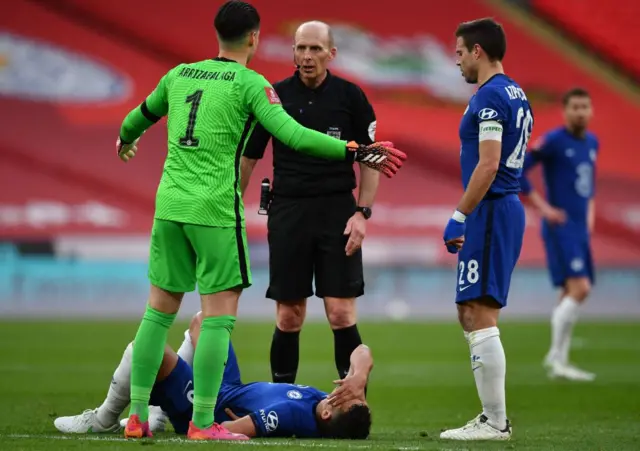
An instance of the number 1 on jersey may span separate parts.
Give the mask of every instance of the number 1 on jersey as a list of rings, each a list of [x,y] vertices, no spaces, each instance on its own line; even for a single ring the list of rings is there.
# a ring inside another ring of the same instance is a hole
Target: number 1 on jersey
[[[199,139],[193,136],[196,123],[198,110],[202,99],[203,90],[199,90],[186,97],[185,103],[191,103],[191,107],[188,118],[188,122],[185,135],[179,139],[180,145],[190,147],[197,147],[199,144]]]

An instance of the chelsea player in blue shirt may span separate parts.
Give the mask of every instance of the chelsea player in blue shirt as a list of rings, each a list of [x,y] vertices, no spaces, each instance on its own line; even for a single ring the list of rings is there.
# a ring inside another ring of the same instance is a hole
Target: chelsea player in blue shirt
[[[483,412],[461,428],[443,431],[440,438],[454,440],[508,440],[511,436],[511,427],[506,415],[505,390],[506,360],[497,325],[500,309],[506,306],[511,276],[520,254],[525,226],[524,209],[519,199],[520,179],[526,147],[533,128],[533,114],[526,95],[516,82],[504,74],[502,63],[506,50],[506,39],[502,26],[491,19],[480,19],[460,24],[456,32],[456,47],[457,63],[466,81],[479,86],[463,115],[460,126],[462,180],[465,192],[445,229],[443,238],[449,253],[458,253],[458,266],[456,298],[459,319],[470,348],[472,368]]]
[[[599,146],[597,137],[587,130],[592,114],[591,100],[587,90],[575,88],[566,93],[563,98],[565,124],[546,133],[526,155],[521,183],[523,192],[542,215],[542,236],[545,246],[548,265],[553,285],[560,288],[560,301],[552,314],[551,325],[552,334],[551,347],[545,359],[545,364],[551,377],[562,377],[570,380],[593,381],[595,374],[578,369],[569,363],[569,351],[573,327],[577,319],[580,306],[588,296],[594,281],[594,274],[590,242],[595,216],[594,194],[595,190],[595,167]],[[546,199],[534,191],[525,174],[538,163],[542,163],[546,195]]]
[[[364,439],[368,437],[371,425],[371,414],[365,398],[365,387],[374,362],[368,347],[360,345],[351,353],[351,365],[345,378],[335,382],[339,386],[329,394],[313,387],[283,383],[258,382],[242,383],[234,349],[230,346],[222,383],[214,413],[215,421],[233,432],[252,437],[287,437],[312,438]],[[163,431],[167,415],[177,434],[186,434],[193,406],[193,375],[191,366],[200,331],[201,315],[197,314],[193,319],[184,341],[177,353],[167,347],[150,399],[150,404],[161,408],[150,409],[149,423],[152,431]],[[119,424],[118,419],[129,403],[129,394],[132,344],[128,345],[115,372],[106,398],[101,406],[93,410],[87,410],[80,415],[56,418],[54,425],[60,431],[66,433],[96,433],[117,431],[122,424],[126,425],[126,419]]]

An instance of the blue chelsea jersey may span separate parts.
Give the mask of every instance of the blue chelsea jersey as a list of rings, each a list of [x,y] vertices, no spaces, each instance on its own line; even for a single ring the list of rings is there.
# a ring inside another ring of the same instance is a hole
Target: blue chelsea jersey
[[[575,136],[564,127],[559,127],[547,133],[534,145],[525,162],[525,171],[535,160],[542,161],[547,200],[550,204],[565,211],[572,223],[586,225],[587,221],[588,205],[595,192],[595,166],[599,149],[599,143],[594,133],[588,132],[583,136]]]
[[[281,437],[316,438],[320,437],[316,419],[315,410],[319,402],[326,397],[327,393],[308,386],[280,383],[254,382],[237,387],[227,391],[221,390],[215,415],[216,421],[222,422],[230,420],[224,412],[224,408],[229,408],[238,416],[250,415],[256,428],[257,435],[261,437]]]
[[[461,144],[461,165],[463,186],[466,191],[471,176],[479,161],[479,131],[481,124],[493,121],[498,122],[502,127],[500,164],[495,179],[487,192],[487,196],[497,196],[520,192],[520,180],[527,144],[533,130],[533,112],[524,92],[515,81],[503,74],[497,74],[484,83],[471,98],[460,124],[459,133]]]

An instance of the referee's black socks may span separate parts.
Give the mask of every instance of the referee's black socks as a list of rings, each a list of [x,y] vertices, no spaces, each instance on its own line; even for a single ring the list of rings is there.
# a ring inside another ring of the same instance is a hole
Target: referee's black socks
[[[276,326],[272,341],[270,353],[270,359],[273,383],[295,383],[299,362],[299,341],[300,331],[294,332],[285,332],[281,330]]]
[[[345,328],[333,330],[334,338],[334,351],[336,367],[340,378],[344,378],[348,374],[350,366],[350,357],[352,353],[362,342],[356,323],[353,325]]]

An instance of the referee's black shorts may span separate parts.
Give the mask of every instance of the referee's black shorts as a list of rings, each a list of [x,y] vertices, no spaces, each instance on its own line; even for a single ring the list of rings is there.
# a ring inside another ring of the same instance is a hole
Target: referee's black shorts
[[[270,207],[268,219],[268,229],[270,281],[266,296],[271,299],[284,302],[298,300],[312,296],[314,292],[312,283],[315,275],[315,295],[319,297],[354,298],[364,294],[364,283],[361,249],[348,258],[344,250],[349,237],[343,233],[348,220],[355,212],[356,204],[353,194],[348,192],[318,197],[308,198],[274,197]]]

